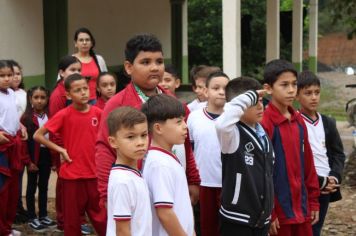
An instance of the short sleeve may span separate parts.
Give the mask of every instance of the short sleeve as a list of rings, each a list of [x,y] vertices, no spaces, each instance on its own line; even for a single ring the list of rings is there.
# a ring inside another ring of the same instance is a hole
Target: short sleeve
[[[134,200],[130,197],[134,195],[130,193],[130,188],[127,184],[123,183],[119,183],[113,188],[112,189],[112,195],[113,203],[112,207],[113,209],[112,211],[113,215],[108,217],[113,217],[114,220],[117,221],[131,220],[132,214],[132,203]]]
[[[48,120],[44,126],[47,129],[52,133],[60,133],[61,130],[64,124],[64,111],[66,110],[61,110],[60,112],[56,113],[53,117]]]
[[[147,178],[147,183],[150,191],[152,195],[152,201],[154,205],[155,208],[161,208],[159,207],[168,208],[172,208],[174,203],[174,180],[172,171],[170,171],[168,167],[164,166],[156,165],[158,166],[153,167],[151,171],[150,170],[150,175],[148,179]]]

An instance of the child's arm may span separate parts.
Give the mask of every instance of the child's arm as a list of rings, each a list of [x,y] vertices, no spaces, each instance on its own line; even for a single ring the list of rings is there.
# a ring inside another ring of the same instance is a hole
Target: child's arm
[[[156,212],[159,219],[162,225],[169,235],[176,236],[185,236],[187,235],[180,224],[180,223],[175,213],[172,208],[156,208]]]
[[[116,221],[116,235],[119,236],[131,236],[131,230],[130,228],[131,222],[130,220],[126,220],[124,221]]]
[[[46,147],[59,153],[64,160],[64,161],[71,162],[72,162],[67,152],[67,150],[59,146],[46,138],[45,135],[46,134],[48,133],[48,129],[43,126],[37,130],[34,134],[34,137],[33,137],[37,142],[46,146]]]
[[[9,142],[10,140],[5,136],[6,132],[2,131],[0,131],[0,144],[4,144]]]
[[[236,124],[244,113],[244,110],[251,106],[257,105],[259,94],[255,91],[251,90],[237,96],[227,103],[224,108],[224,112],[218,117],[215,123],[219,142],[220,142],[222,153],[232,153],[236,151],[238,147],[239,143],[239,139],[240,137],[238,129],[236,128]]]

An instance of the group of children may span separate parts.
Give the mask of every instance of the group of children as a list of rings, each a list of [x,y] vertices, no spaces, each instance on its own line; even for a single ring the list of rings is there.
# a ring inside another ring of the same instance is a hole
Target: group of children
[[[87,78],[81,74],[81,62],[74,56],[66,56],[59,63],[59,82],[50,97],[48,90],[38,85],[27,91],[27,108],[21,117],[16,110],[15,92],[9,88],[15,70],[9,61],[0,60],[0,199],[0,235],[20,235],[10,227],[15,219],[18,197],[19,176],[25,164],[28,171],[28,182],[26,198],[31,228],[39,231],[54,226],[64,230],[65,235],[81,235],[87,215],[98,235],[197,235],[277,235],[319,235],[325,218],[329,202],[339,200],[342,171],[345,158],[341,141],[334,120],[317,112],[317,108],[320,98],[320,80],[310,72],[298,73],[290,62],[283,60],[273,60],[265,65],[263,86],[255,79],[243,76],[232,80],[217,67],[201,66],[194,67],[190,73],[197,98],[187,106],[176,99],[174,93],[180,82],[176,73],[169,67],[165,69],[161,44],[155,36],[147,34],[133,36],[126,44],[124,67],[132,82],[116,95],[116,78],[110,73],[101,73],[96,80],[96,99],[93,98]],[[51,167],[59,176],[56,188],[56,202],[57,224],[47,216],[47,186]],[[39,189],[39,217],[35,214],[34,197],[37,184]],[[296,98],[301,106],[299,112],[291,107]],[[261,99],[267,95],[269,102],[265,109]],[[192,208],[199,202],[199,210]],[[193,217],[197,211],[200,217]]]

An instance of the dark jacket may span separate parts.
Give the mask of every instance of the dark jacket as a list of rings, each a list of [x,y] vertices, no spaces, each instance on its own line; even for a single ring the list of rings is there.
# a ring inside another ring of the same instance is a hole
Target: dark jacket
[[[264,139],[265,145],[265,149],[253,130],[241,122],[238,122],[237,126],[240,133],[240,143],[235,153],[227,154],[222,153],[222,193],[220,213],[223,220],[247,225],[254,227],[262,228],[270,222],[274,199],[273,180],[273,163],[274,157],[272,144],[266,134]]]
[[[329,164],[331,170],[328,176],[333,176],[337,178],[340,184],[342,180],[342,176],[344,165],[345,160],[345,156],[342,142],[340,136],[336,127],[336,123],[335,119],[329,117],[321,114],[325,135],[325,142]],[[340,190],[338,190],[330,195],[330,202],[341,200],[342,198]],[[322,181],[322,177],[319,177],[319,182]]]

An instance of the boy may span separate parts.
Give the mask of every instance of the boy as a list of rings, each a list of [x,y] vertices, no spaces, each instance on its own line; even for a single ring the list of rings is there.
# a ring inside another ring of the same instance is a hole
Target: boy
[[[36,131],[33,138],[38,142],[61,154],[62,164],[59,172],[59,176],[63,185],[63,193],[64,231],[65,235],[74,235],[76,236],[81,234],[81,218],[82,212],[86,212],[96,230],[98,235],[105,235],[106,227],[106,213],[104,209],[99,207],[99,194],[97,188],[96,169],[94,155],[95,150],[94,146],[102,111],[98,107],[88,105],[89,97],[89,89],[87,80],[79,74],[73,74],[68,77],[64,83],[67,98],[72,100],[72,104],[56,113],[47,123]],[[45,138],[47,132],[58,133],[63,140],[64,148]]]
[[[98,181],[98,186],[102,202],[100,203],[105,203],[106,201],[108,176],[112,165],[115,161],[116,154],[107,141],[108,133],[107,124],[104,122],[109,113],[114,109],[121,106],[129,106],[140,109],[142,104],[147,101],[149,97],[156,94],[165,93],[169,94],[169,92],[157,86],[163,75],[164,71],[162,48],[161,44],[157,38],[152,35],[143,34],[135,36],[128,41],[125,50],[125,55],[126,59],[124,63],[125,70],[131,77],[132,82],[123,90],[108,101],[104,109],[102,116],[103,123],[100,126],[98,137],[96,144],[96,158]],[[189,139],[188,137],[185,142],[185,149],[187,168],[186,173],[192,196],[192,203],[198,200],[200,179],[192,152]]]
[[[181,81],[173,65],[165,65],[165,71],[163,75],[162,79],[158,85],[165,89],[170,91],[171,93],[175,95],[175,90],[180,87]]]
[[[315,170],[313,158],[308,138],[307,129],[304,122],[299,113],[295,112],[292,105],[297,93],[297,72],[292,63],[284,60],[277,59],[267,63],[264,72],[264,87],[269,95],[271,95],[271,99],[263,115],[262,125],[265,129],[273,144],[275,154],[274,175],[274,209],[272,213],[272,221],[270,229],[270,235],[302,235],[307,236],[312,235],[312,229],[311,225],[318,221],[319,202],[318,204],[319,191],[318,180]]]
[[[152,217],[149,194],[147,186],[141,174],[137,169],[137,160],[142,160],[147,151],[148,143],[148,129],[146,116],[142,112],[130,107],[120,107],[111,112],[108,117],[107,122],[109,133],[108,139],[110,146],[116,150],[117,156],[116,161],[111,170],[108,185],[108,211],[107,236],[121,235],[146,236],[152,235]]]
[[[268,235],[271,214],[273,206],[273,161],[274,157],[272,145],[263,128],[259,123],[262,119],[263,112],[262,97],[264,93],[259,82],[254,79],[247,77],[242,77],[231,80],[226,87],[226,95],[227,103],[224,108],[224,111],[216,121],[216,128],[222,152],[222,195],[220,211],[221,227],[221,235],[226,236],[234,235],[255,236],[264,236]]]
[[[205,92],[207,99],[207,107],[201,108],[194,111],[189,115],[187,122],[191,142],[194,149],[194,153],[201,178],[200,193],[199,199],[200,207],[200,227],[202,236],[209,235],[219,235],[218,225],[217,223],[219,218],[220,198],[222,182],[221,175],[221,156],[220,147],[215,128],[215,124],[216,120],[223,111],[225,101],[225,88],[229,81],[228,76],[219,70],[209,75],[206,81],[206,88]]]
[[[192,111],[204,107],[206,107],[206,101],[207,99],[205,94],[206,84],[206,80],[209,75],[210,74],[214,72],[220,71],[220,67],[215,67],[203,65],[199,65],[192,68],[190,72],[190,79],[192,83],[192,88],[194,92],[196,95],[196,99],[195,99],[190,103],[188,105],[189,110]]]
[[[188,134],[187,130],[187,126],[184,120],[185,114],[185,109],[182,103],[175,98],[164,94],[160,94],[152,97],[142,106],[142,112],[146,114],[148,122],[150,134],[152,138],[150,147],[145,162],[143,170],[143,176],[147,183],[150,193],[151,205],[154,210],[153,214],[152,235],[159,236],[171,235],[178,236],[186,235],[190,236],[194,235],[194,224],[192,207],[189,197],[189,192],[184,170],[176,156],[172,152],[173,145],[184,143]]]
[[[315,166],[319,181],[319,185],[321,192],[319,199],[320,208],[319,215],[319,221],[313,225],[313,235],[318,236],[320,235],[323,224],[328,208],[330,202],[341,200],[341,193],[338,185],[341,183],[345,157],[343,150],[343,145],[341,141],[340,136],[337,130],[335,120],[317,112],[317,108],[320,101],[320,81],[312,72],[306,71],[300,74],[298,78],[298,86],[297,99],[301,106],[300,111],[308,130],[308,136],[313,154]]]

